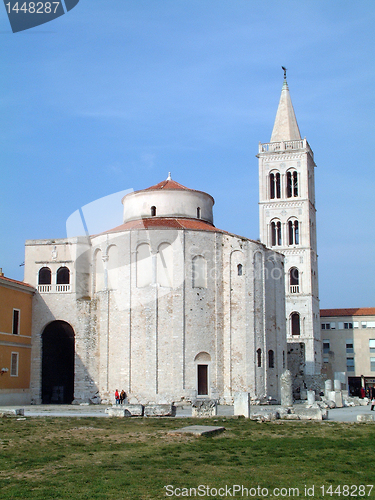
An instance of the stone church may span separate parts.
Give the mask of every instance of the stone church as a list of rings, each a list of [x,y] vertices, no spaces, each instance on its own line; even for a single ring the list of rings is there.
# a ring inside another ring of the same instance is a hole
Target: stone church
[[[31,396],[34,403],[112,402],[115,389],[125,389],[130,403],[165,402],[209,398],[230,404],[236,392],[249,392],[254,400],[280,399],[280,377],[287,367],[288,350],[296,373],[313,375],[319,372],[318,303],[314,196],[314,165],[312,153],[306,139],[301,139],[285,81],[270,144],[259,145],[261,242],[256,241],[215,228],[213,218],[214,200],[210,194],[183,186],[171,178],[143,190],[126,194],[122,200],[123,224],[97,235],[51,240],[30,240],[26,241],[25,280],[37,289],[33,305]]]

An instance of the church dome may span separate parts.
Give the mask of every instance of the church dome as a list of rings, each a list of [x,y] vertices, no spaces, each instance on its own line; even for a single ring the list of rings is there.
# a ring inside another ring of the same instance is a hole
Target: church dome
[[[122,200],[124,211],[123,223],[143,219],[180,218],[187,219],[198,219],[209,223],[213,225],[213,215],[212,208],[214,204],[214,198],[205,192],[190,189],[172,180],[170,173],[167,179],[155,185],[143,190],[127,194]]]

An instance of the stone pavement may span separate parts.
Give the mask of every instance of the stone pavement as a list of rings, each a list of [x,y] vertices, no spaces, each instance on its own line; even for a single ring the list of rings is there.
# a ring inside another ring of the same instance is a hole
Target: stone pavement
[[[27,405],[23,406],[4,406],[0,407],[0,413],[7,409],[23,408],[25,417],[51,416],[56,417],[101,417],[108,418],[108,414],[104,413],[108,405]],[[374,415],[375,419],[375,412],[370,412],[370,405],[366,406],[361,406],[338,408],[328,410],[328,421],[347,422],[357,422],[357,415]],[[177,405],[176,417],[190,417],[192,410],[190,405]],[[222,405],[218,407],[218,416],[233,416],[233,406],[226,406]],[[271,411],[277,410],[278,406],[274,405],[266,407]]]

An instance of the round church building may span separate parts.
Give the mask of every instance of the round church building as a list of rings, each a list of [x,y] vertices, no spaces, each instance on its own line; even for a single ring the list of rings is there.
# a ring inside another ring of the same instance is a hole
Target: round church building
[[[25,280],[37,288],[33,303],[32,391],[34,403],[113,402],[114,391],[124,389],[130,403],[164,403],[211,398],[230,405],[236,392],[249,392],[252,399],[274,398],[280,402],[280,377],[286,368],[286,330],[283,256],[260,243],[216,228],[213,223],[213,198],[209,194],[185,187],[171,179],[170,174],[167,179],[147,189],[127,194],[123,199],[123,224],[99,235],[55,240],[30,240],[26,241]]]

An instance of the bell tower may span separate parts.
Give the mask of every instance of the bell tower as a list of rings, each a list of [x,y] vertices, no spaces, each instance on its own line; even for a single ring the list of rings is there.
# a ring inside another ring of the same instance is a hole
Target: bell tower
[[[286,71],[284,67],[284,81],[270,143],[259,143],[259,195],[260,239],[267,246],[285,255],[286,314],[288,350],[288,368],[294,377],[295,388],[304,381],[313,389],[313,376],[321,374],[321,354],[318,285],[316,222],[314,170],[315,166],[313,153],[306,139],[302,139],[300,133],[292,103],[286,78]]]

